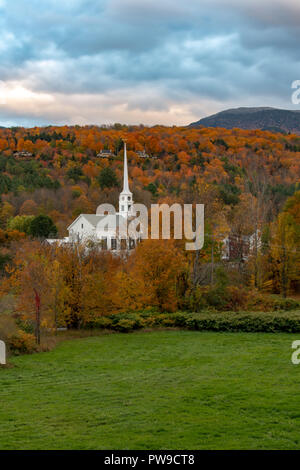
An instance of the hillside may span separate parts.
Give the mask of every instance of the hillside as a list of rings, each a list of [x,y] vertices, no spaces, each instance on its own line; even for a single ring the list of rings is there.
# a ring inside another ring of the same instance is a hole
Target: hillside
[[[299,293],[300,246],[300,136],[252,130],[209,128],[122,126],[108,127],[90,126],[0,129],[0,296],[18,292],[16,312],[32,312],[32,283],[44,294],[41,302],[50,325],[54,312],[61,312],[62,317],[55,320],[76,328],[89,318],[154,306],[163,311],[192,310],[209,307],[238,310],[247,308],[254,294],[245,291],[245,286],[261,288],[275,294],[289,295]],[[205,204],[205,243],[198,259],[178,240],[144,240],[129,259],[106,256],[105,250],[84,251],[84,245],[77,250],[48,246],[42,240],[57,234],[59,238],[67,236],[67,228],[79,214],[95,214],[99,204],[105,202],[118,207],[123,175],[123,137],[127,139],[129,185],[135,202],[149,206],[153,203]],[[247,241],[259,226],[263,235],[263,251],[248,257],[250,245]],[[223,239],[230,236],[226,258],[234,263],[223,263]],[[0,309],[9,311],[9,296]],[[260,309],[271,309],[268,301]],[[256,306],[262,302],[255,293]],[[110,156],[104,159],[99,149]],[[191,295],[196,284],[197,291]]]
[[[273,132],[293,133],[300,134],[300,112],[298,111],[287,110],[263,107],[251,108],[242,107],[240,108],[226,110],[199,120],[199,121],[190,124],[190,127],[220,127],[228,129],[237,128],[250,130],[255,129],[267,130]]]
[[[300,138],[294,135],[273,134],[260,131],[185,128],[147,127],[125,127],[100,128],[95,126],[85,127],[65,127],[0,129],[0,228],[5,229],[10,217],[20,215],[35,215],[42,213],[51,216],[58,228],[60,236],[66,236],[66,227],[81,213],[94,213],[101,200],[117,204],[122,177],[123,163],[122,137],[127,136],[130,184],[136,201],[147,204],[170,198],[189,203],[199,201],[202,184],[210,184],[226,208],[238,207],[242,201],[241,195],[249,192],[249,180],[254,182],[256,171],[263,173],[274,208],[271,212],[276,214],[288,196],[292,195],[300,178]],[[98,151],[110,148],[116,156],[110,159],[97,157]],[[113,173],[112,181],[101,181],[108,167]],[[144,149],[150,158],[140,158],[138,152]]]

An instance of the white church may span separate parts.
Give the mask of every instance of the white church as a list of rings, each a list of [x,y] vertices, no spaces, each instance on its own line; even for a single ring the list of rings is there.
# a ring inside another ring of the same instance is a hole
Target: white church
[[[119,212],[115,213],[107,212],[104,204],[96,214],[80,214],[70,225],[67,229],[70,236],[60,239],[47,239],[50,244],[57,243],[60,245],[67,244],[81,243],[86,245],[91,244],[97,244],[101,249],[115,251],[135,249],[136,244],[140,241],[140,237],[135,234],[131,236],[127,231],[128,221],[134,217],[134,213],[132,193],[129,188],[126,142],[124,140],[124,164],[123,189],[119,197]]]

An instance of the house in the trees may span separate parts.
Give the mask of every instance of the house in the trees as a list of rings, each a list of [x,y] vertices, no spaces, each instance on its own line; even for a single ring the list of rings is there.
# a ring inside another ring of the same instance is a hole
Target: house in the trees
[[[18,159],[31,159],[33,155],[31,152],[25,151],[14,152],[14,157],[16,157]]]
[[[116,156],[110,149],[108,150],[101,150],[97,155],[98,158],[115,158]]]
[[[261,236],[258,230],[257,232],[247,236],[232,234],[228,235],[223,241],[222,256],[222,260],[227,261],[247,261],[250,255],[254,252],[255,248],[261,248]]]
[[[147,153],[146,153],[145,149],[142,151],[137,151],[136,153],[139,158],[147,159],[151,158],[152,159],[156,159],[157,157],[152,156]]]
[[[144,149],[143,151],[137,151],[137,154],[139,158],[150,158],[149,154],[146,153]]]

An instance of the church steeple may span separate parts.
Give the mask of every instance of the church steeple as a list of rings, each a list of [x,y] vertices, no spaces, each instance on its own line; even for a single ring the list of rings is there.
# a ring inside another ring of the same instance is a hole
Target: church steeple
[[[124,168],[123,175],[124,173],[123,180],[123,192],[130,192],[128,182],[128,172],[127,159],[127,155],[126,142],[124,139]]]
[[[133,205],[132,194],[129,188],[128,179],[127,153],[126,144],[126,140],[124,140],[124,162],[123,185],[123,189],[119,197],[119,214],[125,217],[128,217],[133,215]]]

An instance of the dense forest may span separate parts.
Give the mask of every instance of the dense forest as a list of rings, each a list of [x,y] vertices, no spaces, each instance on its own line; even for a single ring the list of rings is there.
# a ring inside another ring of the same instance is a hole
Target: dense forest
[[[203,304],[225,309],[247,304],[254,290],[257,298],[266,293],[298,296],[300,281],[300,136],[255,130],[212,128],[148,127],[116,124],[108,127],[88,126],[82,127],[4,128],[0,130],[0,265],[2,280],[2,293],[15,292],[19,301],[14,308],[21,312],[29,312],[34,306],[32,288],[36,279],[45,284],[38,287],[48,295],[43,304],[48,313],[67,312],[66,317],[74,326],[84,320],[80,316],[110,313],[126,308],[139,309],[149,305],[172,311],[181,308],[199,309]],[[110,254],[91,252],[87,255],[71,249],[50,249],[41,240],[50,234],[67,235],[66,227],[81,213],[94,213],[101,202],[109,202],[117,207],[123,168],[123,138],[127,139],[130,185],[135,201],[149,206],[153,203],[205,203],[205,246],[200,252],[186,253],[180,241],[145,241],[128,260],[112,258]],[[222,241],[227,235],[236,245],[228,263],[222,261]],[[247,259],[242,255],[244,239],[255,233],[254,243]],[[97,154],[102,150],[111,150],[111,158],[103,158]],[[87,295],[91,290],[98,295]]]

